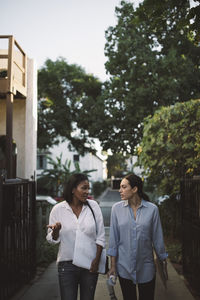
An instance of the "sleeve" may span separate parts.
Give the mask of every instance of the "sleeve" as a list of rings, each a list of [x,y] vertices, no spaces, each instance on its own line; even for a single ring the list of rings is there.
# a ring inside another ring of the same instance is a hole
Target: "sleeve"
[[[166,259],[168,256],[168,255],[165,250],[165,246],[164,243],[162,227],[160,218],[159,213],[159,211],[157,206],[155,206],[155,209],[153,217],[153,230],[152,234],[153,244],[155,251],[159,259],[162,260]]]
[[[58,220],[56,210],[56,206],[54,206],[51,211],[49,217],[49,225],[52,225],[56,223],[57,221],[58,223]],[[52,229],[48,228],[46,238],[47,241],[52,244],[57,244],[60,242],[60,238],[59,236],[57,240],[54,240],[52,237]]]
[[[104,226],[103,217],[101,210],[101,209],[98,204],[94,201],[95,204],[93,206],[95,211],[95,215],[97,227],[96,244],[97,244],[103,247],[104,249],[105,245],[105,230]]]
[[[115,210],[115,208],[113,205],[111,212],[111,218],[110,229],[109,244],[109,248],[107,252],[108,255],[111,256],[117,256],[118,254],[119,235],[119,234],[117,218]]]

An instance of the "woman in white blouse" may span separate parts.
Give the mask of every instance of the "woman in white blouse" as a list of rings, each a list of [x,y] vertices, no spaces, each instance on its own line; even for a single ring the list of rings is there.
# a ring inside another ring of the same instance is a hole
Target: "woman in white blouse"
[[[59,284],[60,288],[61,300],[77,300],[78,288],[80,285],[80,300],[93,300],[98,278],[98,268],[102,250],[105,245],[105,232],[101,210],[96,201],[87,199],[89,192],[89,183],[87,175],[78,173],[80,174],[73,174],[66,185],[64,191],[64,197],[65,201],[59,203],[54,206],[50,214],[49,221],[47,238],[48,242],[56,244],[59,243],[59,248],[57,258]],[[77,229],[81,229],[85,234],[90,236],[96,243],[96,256],[92,262],[89,270],[72,264],[73,258],[76,234]],[[88,204],[88,201],[94,213],[94,217]]]

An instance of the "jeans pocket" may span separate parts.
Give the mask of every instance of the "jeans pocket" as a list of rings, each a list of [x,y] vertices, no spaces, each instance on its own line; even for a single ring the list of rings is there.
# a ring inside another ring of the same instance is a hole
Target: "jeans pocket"
[[[58,263],[58,273],[61,274],[67,271],[70,271],[74,269],[74,267],[72,263],[72,261],[62,261]]]

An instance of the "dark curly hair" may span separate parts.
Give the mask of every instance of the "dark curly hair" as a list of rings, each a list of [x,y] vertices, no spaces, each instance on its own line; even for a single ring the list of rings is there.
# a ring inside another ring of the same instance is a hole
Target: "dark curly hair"
[[[65,200],[69,203],[73,202],[72,201],[72,190],[78,186],[82,181],[88,180],[88,176],[82,173],[77,173],[72,175],[71,175],[68,181],[65,183],[64,188],[63,196]]]

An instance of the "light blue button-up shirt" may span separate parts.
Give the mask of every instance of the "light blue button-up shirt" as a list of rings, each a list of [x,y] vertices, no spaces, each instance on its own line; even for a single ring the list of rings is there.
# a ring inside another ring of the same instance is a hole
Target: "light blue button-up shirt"
[[[162,228],[158,208],[155,204],[144,200],[143,199],[140,206],[137,210],[136,219],[134,217],[133,209],[129,206],[128,201],[121,201],[114,204],[112,208],[111,217],[110,233],[108,255],[116,257],[116,261],[117,271],[120,276],[127,279],[131,279],[135,283],[142,283],[150,281],[155,277],[155,268],[153,250],[154,248],[159,259],[163,260],[167,258],[167,254],[164,245]]]

